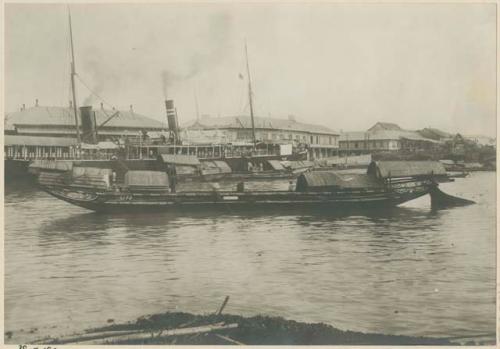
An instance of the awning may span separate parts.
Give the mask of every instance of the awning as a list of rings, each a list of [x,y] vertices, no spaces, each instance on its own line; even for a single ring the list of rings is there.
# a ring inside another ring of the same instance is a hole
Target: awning
[[[159,157],[160,160],[165,163],[179,165],[184,165],[197,166],[201,165],[199,160],[196,156],[192,155],[188,155],[166,154],[160,154]]]

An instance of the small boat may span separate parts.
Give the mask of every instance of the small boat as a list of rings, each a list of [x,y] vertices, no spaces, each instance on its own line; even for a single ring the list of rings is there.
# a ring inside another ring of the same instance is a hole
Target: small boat
[[[443,166],[437,162],[415,162],[381,161],[371,163],[366,174],[347,174],[334,171],[306,172],[299,176],[293,190],[245,191],[243,182],[239,183],[234,190],[225,190],[175,192],[175,186],[165,171],[130,171],[126,173],[123,182],[113,182],[111,169],[82,167],[73,167],[71,171],[61,172],[42,171],[39,176],[39,184],[42,189],[54,197],[80,207],[99,212],[119,212],[143,210],[205,209],[224,208],[261,208],[294,207],[333,210],[345,208],[378,208],[393,207],[428,194],[432,195],[432,203],[437,206],[467,205],[474,202],[442,193],[438,188],[439,182],[446,181],[447,175]]]

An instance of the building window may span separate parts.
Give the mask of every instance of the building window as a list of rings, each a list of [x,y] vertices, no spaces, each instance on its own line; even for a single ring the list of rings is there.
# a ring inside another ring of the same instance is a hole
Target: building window
[[[354,144],[354,148],[358,148],[358,142],[355,142]]]

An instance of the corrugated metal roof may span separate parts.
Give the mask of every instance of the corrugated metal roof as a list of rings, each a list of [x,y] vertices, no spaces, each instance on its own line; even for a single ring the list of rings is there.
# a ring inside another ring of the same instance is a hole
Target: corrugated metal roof
[[[11,113],[6,116],[5,125],[10,128],[16,125],[28,125],[73,126],[75,125],[73,110],[68,107],[40,106],[35,106],[24,110]],[[119,114],[106,123],[103,129],[115,127],[126,128],[134,128],[158,130],[167,128],[161,122],[131,111],[119,111]],[[99,125],[108,119],[117,110],[111,110],[95,109],[97,125]]]
[[[369,165],[367,173],[375,176],[379,178],[411,177],[435,175],[434,176],[446,175],[446,171],[442,163],[435,161],[375,161]]]
[[[400,126],[394,123],[384,122],[377,122],[376,124],[371,127],[368,131],[389,130],[402,130]]]
[[[286,119],[254,117],[255,128],[264,129],[272,129],[290,131],[295,131],[337,135],[338,133],[324,126],[304,123]],[[230,116],[228,117],[204,117],[197,121],[188,123],[186,127],[195,129],[200,128],[212,129],[235,128],[251,129],[251,116]]]
[[[424,137],[438,140],[440,139],[447,138],[451,138],[453,135],[444,131],[434,128],[425,128],[416,132],[420,134]]]
[[[6,146],[13,145],[39,146],[55,146],[68,147],[77,144],[76,139],[71,138],[55,137],[29,136],[17,135],[4,135],[4,143]]]

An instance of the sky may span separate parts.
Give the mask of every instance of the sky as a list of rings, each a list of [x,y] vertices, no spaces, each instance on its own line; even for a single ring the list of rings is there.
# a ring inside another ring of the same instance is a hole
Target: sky
[[[270,3],[166,3],[148,4],[74,4],[70,6],[73,28],[78,103],[99,107],[99,103],[127,110],[131,104],[137,112],[165,122],[164,97],[174,98],[181,125],[196,118],[196,99],[200,115],[224,116],[249,114],[245,57],[245,40],[247,44],[256,116],[285,118],[292,114],[299,121],[324,125],[338,131],[364,131],[378,121],[393,122],[406,129],[437,128],[447,131],[490,136],[496,136],[496,4],[374,3],[370,4]],[[18,111],[21,105],[32,106],[37,98],[42,106],[68,105],[71,98],[70,79],[70,51],[67,6],[62,4],[12,4],[5,4],[5,112]]]

